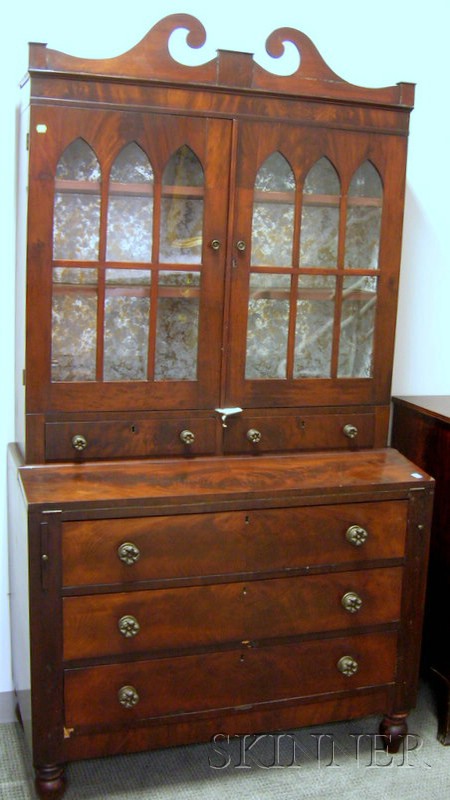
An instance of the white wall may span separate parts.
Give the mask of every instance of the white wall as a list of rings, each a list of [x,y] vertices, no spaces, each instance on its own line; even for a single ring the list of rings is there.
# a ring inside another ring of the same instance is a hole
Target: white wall
[[[15,226],[15,166],[17,85],[27,67],[27,42],[34,41],[46,42],[50,47],[80,56],[97,57],[117,55],[132,47],[160,18],[175,12],[193,13],[205,26],[208,36],[202,61],[214,57],[217,48],[253,52],[262,63],[266,36],[275,28],[289,26],[303,31],[312,39],[331,68],[347,81],[367,86],[382,86],[404,81],[417,82],[416,105],[411,120],[402,271],[393,384],[394,394],[450,394],[450,260],[445,250],[449,234],[448,191],[450,184],[448,85],[443,77],[448,73],[448,0],[433,0],[420,4],[411,4],[410,0],[381,0],[369,5],[357,0],[324,0],[308,3],[295,0],[278,0],[271,4],[261,4],[260,0],[228,0],[224,3],[213,3],[209,0],[159,0],[130,0],[125,4],[113,4],[108,0],[79,0],[72,4],[49,0],[24,0],[9,7],[7,23],[3,17],[0,63],[2,79],[1,110],[0,182],[2,193],[0,220],[1,257],[0,328],[1,377],[0,462],[0,627],[1,633],[0,692],[10,691],[7,577],[5,451],[14,434],[13,366]]]

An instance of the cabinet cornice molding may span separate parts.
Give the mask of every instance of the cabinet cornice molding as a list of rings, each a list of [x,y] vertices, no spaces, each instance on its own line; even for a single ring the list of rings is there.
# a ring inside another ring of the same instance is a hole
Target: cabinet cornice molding
[[[412,109],[414,102],[414,84],[403,82],[389,87],[375,88],[363,88],[347,82],[333,72],[308,36],[294,28],[284,27],[273,31],[266,40],[266,52],[275,61],[284,56],[286,43],[292,43],[299,52],[299,66],[291,75],[280,75],[270,72],[255,61],[252,54],[218,49],[216,57],[200,65],[185,65],[172,58],[169,49],[170,38],[177,29],[187,30],[186,43],[190,49],[201,49],[206,41],[206,30],[198,20],[189,14],[173,14],[159,21],[133,48],[118,56],[100,59],[87,59],[74,56],[52,49],[41,43],[30,43],[29,71],[30,77],[60,77],[101,81],[185,84],[209,87],[223,87],[261,93],[268,92],[277,94],[369,105],[386,106]]]

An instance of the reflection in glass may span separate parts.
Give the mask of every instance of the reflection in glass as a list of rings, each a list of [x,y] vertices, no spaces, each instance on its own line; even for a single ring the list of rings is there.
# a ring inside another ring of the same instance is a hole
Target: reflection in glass
[[[317,276],[301,276],[299,283],[297,309],[294,361],[294,378],[331,377],[331,367],[336,280],[333,276]]]
[[[300,264],[304,267],[324,267],[333,268],[337,266],[338,246],[340,184],[338,176],[334,168],[328,159],[323,157],[311,168],[304,183],[301,225],[300,250]]]
[[[98,258],[100,211],[100,167],[93,151],[83,139],[77,139],[68,146],[59,160],[56,170],[56,188],[54,202],[53,241],[53,259],[78,260],[94,260]]]
[[[250,285],[248,315],[245,378],[250,379],[270,379],[275,378],[286,379],[287,348],[289,321],[289,305],[290,275],[253,273],[250,278]]]
[[[159,276],[158,293],[158,306],[155,357],[155,380],[195,380],[197,376],[198,330],[199,313],[200,274],[196,272],[172,271],[162,271]]]
[[[107,269],[105,275],[104,351],[104,381],[147,380],[147,372],[151,273],[146,270],[131,270]]]
[[[346,377],[367,378],[372,376],[373,347],[375,318],[377,292],[377,278],[373,276],[356,276],[344,278],[341,320],[338,377]]]
[[[183,145],[170,159],[164,172],[161,206],[160,262],[169,263],[186,263],[199,264],[201,260],[203,222],[203,192],[204,176],[202,167],[197,157],[188,146]]]
[[[146,155],[136,143],[130,143],[121,152],[112,166],[110,178],[107,231],[107,245],[106,258],[111,261],[150,261],[152,244],[153,186],[153,171]]]
[[[289,163],[280,153],[276,152],[267,158],[258,171],[255,182],[255,191],[253,208],[252,231],[252,250],[251,261],[252,265],[271,266],[292,266],[292,253],[295,193],[295,178]]]
[[[359,167],[353,177],[349,188],[346,231],[345,267],[351,268],[378,269],[382,206],[382,184],[379,174],[371,163],[367,161]]]
[[[97,307],[97,269],[55,268],[53,272],[52,323],[52,357],[51,378],[53,382],[64,381],[90,381],[96,379]]]

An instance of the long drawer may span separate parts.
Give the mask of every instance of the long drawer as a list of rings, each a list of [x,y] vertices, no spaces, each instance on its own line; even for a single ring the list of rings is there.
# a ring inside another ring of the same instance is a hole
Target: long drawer
[[[395,679],[397,636],[395,632],[380,634],[365,634],[266,647],[242,648],[225,651],[91,667],[65,670],[65,727],[94,726],[126,725],[140,719],[207,712],[213,710],[246,707],[267,702],[274,703],[328,693],[345,692],[389,683]]]
[[[400,616],[402,580],[402,567],[329,574],[181,588],[63,598],[64,633],[64,659],[69,660],[139,652],[147,652],[249,641],[294,636],[316,632],[352,628],[398,621]]]
[[[282,571],[325,565],[404,557],[408,501],[384,501],[295,508],[278,508],[214,513],[67,522],[62,525],[63,582],[65,587],[98,584],[114,584],[150,580],[160,581],[185,579],[190,577]]]
[[[369,448],[374,446],[375,432],[375,413],[356,413],[350,409],[345,413],[308,413],[301,415],[262,415],[257,412],[246,411],[243,416],[231,417],[227,422],[227,428],[224,435],[224,453],[255,453],[298,450],[297,451]]]
[[[85,460],[117,458],[135,458],[161,456],[203,455],[214,454],[216,447],[217,420],[213,417],[205,418],[189,417],[180,418],[154,419],[118,419],[99,421],[83,421],[47,422],[45,426],[45,456],[47,461]]]

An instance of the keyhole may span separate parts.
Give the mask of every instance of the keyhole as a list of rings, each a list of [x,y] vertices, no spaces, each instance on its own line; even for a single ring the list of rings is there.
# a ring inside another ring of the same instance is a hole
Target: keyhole
[[[133,425],[131,425],[131,429],[130,429],[132,433],[136,433],[136,427],[133,423]]]

